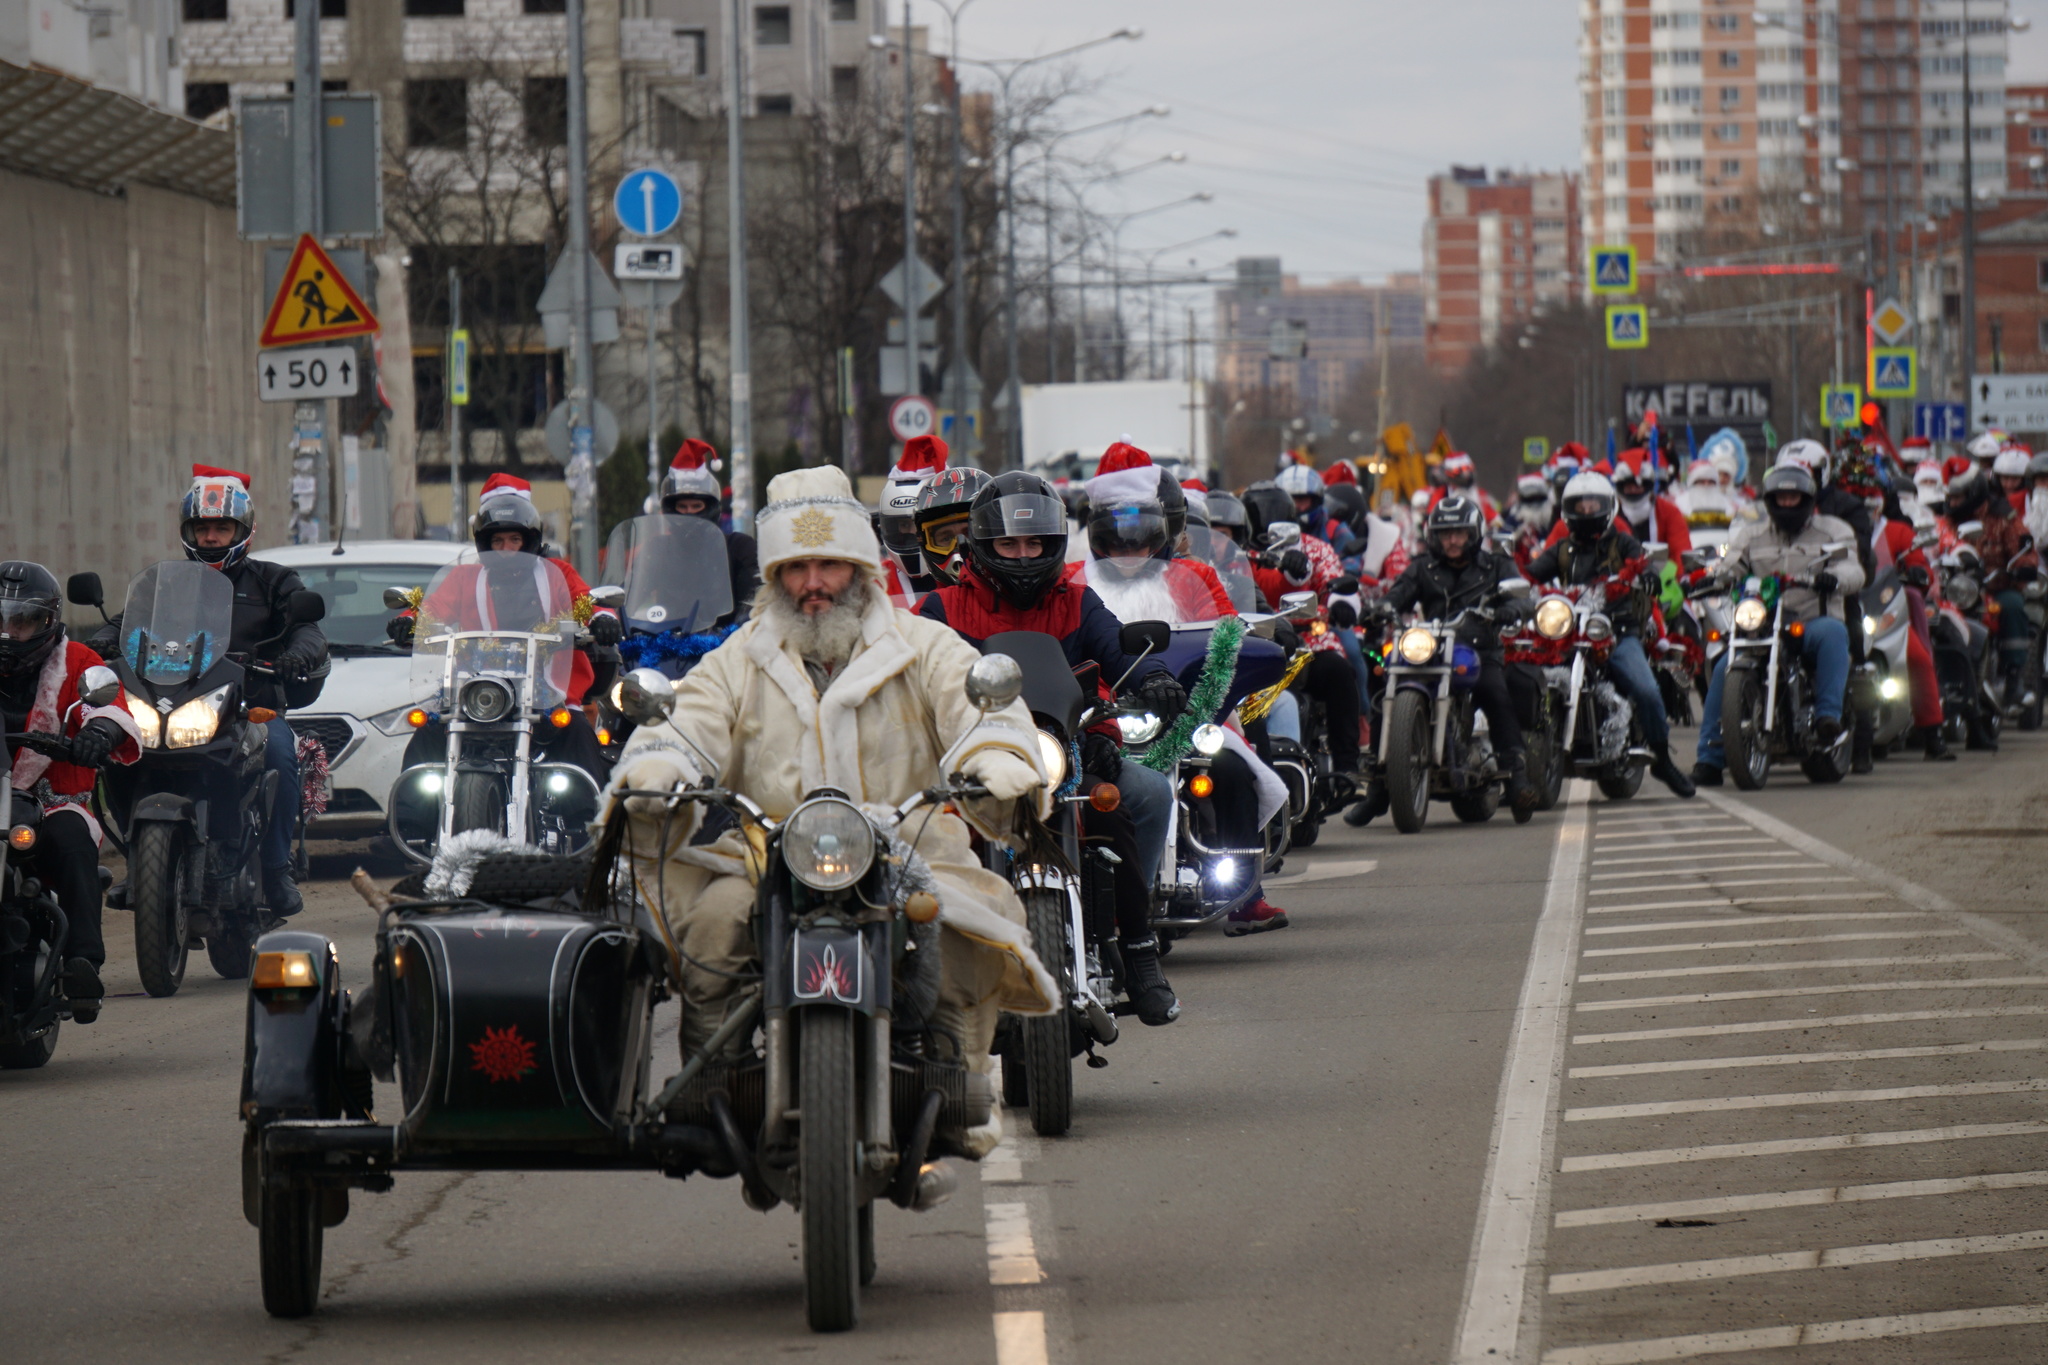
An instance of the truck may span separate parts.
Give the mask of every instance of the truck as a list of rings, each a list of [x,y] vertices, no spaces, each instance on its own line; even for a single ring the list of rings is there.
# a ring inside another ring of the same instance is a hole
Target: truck
[[[1206,383],[1198,379],[1025,385],[1020,396],[1025,467],[1051,480],[1091,478],[1105,449],[1122,440],[1149,452],[1156,463],[1186,462],[1203,472],[1209,468],[1209,429]]]

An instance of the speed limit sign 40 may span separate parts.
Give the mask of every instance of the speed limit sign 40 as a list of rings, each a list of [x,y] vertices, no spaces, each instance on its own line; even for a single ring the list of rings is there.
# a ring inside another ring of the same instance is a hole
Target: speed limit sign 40
[[[916,395],[906,395],[896,400],[891,406],[889,420],[891,431],[898,439],[906,442],[916,437],[934,434],[937,428],[937,409],[929,399]]]

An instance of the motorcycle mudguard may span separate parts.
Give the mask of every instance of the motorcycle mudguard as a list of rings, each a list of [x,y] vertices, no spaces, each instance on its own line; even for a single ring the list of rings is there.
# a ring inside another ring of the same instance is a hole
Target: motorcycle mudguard
[[[879,1006],[878,972],[859,931],[832,926],[795,929],[789,952],[791,1009],[819,1005],[846,1007],[871,1016]]]
[[[343,1111],[339,1083],[339,1048],[343,1022],[337,951],[332,941],[319,933],[279,929],[264,935],[254,944],[254,953],[308,952],[317,964],[318,987],[298,990],[249,990],[240,1109],[245,1121],[260,1124],[280,1119],[338,1118]]]
[[[153,792],[137,800],[129,817],[131,830],[136,823],[146,821],[177,822],[193,825],[196,832],[204,837],[204,831],[199,821],[199,811],[193,800],[184,796],[168,792]]]

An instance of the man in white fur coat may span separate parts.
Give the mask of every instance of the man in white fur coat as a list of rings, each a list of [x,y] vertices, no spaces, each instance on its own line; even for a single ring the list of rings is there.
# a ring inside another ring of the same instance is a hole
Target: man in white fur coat
[[[722,784],[753,799],[771,818],[784,819],[817,787],[838,787],[858,804],[895,805],[957,770],[987,787],[990,797],[965,804],[963,816],[919,811],[900,830],[928,862],[939,883],[942,973],[934,1025],[959,1037],[971,1066],[985,1074],[998,1012],[1047,1013],[1057,1005],[1057,989],[1029,945],[1022,906],[1007,882],[981,868],[969,844],[968,820],[989,838],[1010,832],[1017,801],[1031,801],[1043,815],[1047,786],[1031,717],[1020,701],[984,717],[967,701],[962,684],[980,655],[946,626],[894,609],[881,583],[881,558],[868,511],[856,500],[842,470],[828,466],[791,471],[772,480],[756,524],[763,583],[750,620],[679,683],[671,722],[637,730],[614,771],[614,789],[665,790],[703,777],[701,760],[670,729],[680,730],[716,766]],[[735,830],[704,846],[690,843],[705,808],[687,802],[671,817],[651,798],[633,798],[622,807],[631,824],[627,848],[644,895],[665,917],[681,949],[684,1054],[700,1049],[719,1026],[742,984],[723,973],[746,973],[758,965],[749,921],[755,895],[746,839]]]

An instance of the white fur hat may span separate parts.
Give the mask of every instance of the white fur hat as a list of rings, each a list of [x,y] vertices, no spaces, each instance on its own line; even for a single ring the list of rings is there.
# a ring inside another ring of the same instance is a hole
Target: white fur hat
[[[766,502],[755,520],[760,569],[765,577],[785,562],[802,559],[840,559],[860,564],[875,574],[880,572],[880,551],[868,509],[858,502],[842,468],[828,465],[796,469],[777,476],[768,484]]]

